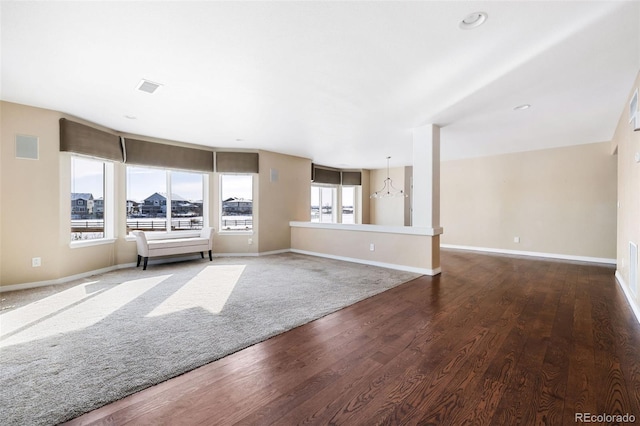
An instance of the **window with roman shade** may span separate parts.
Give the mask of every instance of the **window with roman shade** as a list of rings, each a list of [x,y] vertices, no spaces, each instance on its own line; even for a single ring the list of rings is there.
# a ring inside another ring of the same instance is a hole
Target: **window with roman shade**
[[[347,186],[357,186],[361,185],[361,177],[362,173],[358,171],[342,171],[341,174],[342,178],[341,181],[342,185]]]
[[[316,165],[317,164],[312,164],[312,181],[317,184],[328,184],[339,185],[341,182],[341,175],[339,170]]]

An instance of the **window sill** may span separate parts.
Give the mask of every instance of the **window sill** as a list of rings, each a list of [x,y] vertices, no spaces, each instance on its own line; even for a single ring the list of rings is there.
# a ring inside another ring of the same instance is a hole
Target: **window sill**
[[[103,239],[85,240],[79,240],[70,242],[69,246],[73,249],[85,247],[102,245],[111,244],[115,243],[116,239],[114,238],[101,238]]]

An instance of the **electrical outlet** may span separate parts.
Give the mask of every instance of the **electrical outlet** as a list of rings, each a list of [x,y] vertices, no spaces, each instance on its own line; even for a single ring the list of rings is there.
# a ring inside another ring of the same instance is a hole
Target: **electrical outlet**
[[[32,267],[40,267],[41,265],[41,258],[39,257],[35,257],[33,258],[32,259]]]
[[[252,238],[249,238],[248,240],[248,244],[251,245],[253,244],[253,242]]]
[[[369,250],[371,251],[375,251],[375,245],[374,243],[370,243]]]
[[[514,237],[514,243],[520,243],[520,237]]]

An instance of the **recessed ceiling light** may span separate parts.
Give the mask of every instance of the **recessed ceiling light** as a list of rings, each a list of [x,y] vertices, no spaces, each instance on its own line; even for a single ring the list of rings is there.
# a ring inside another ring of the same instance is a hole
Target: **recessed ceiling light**
[[[488,16],[486,12],[475,12],[470,14],[466,17],[458,24],[461,29],[470,29],[475,28],[483,24],[486,20]]]
[[[517,106],[513,109],[518,111],[521,110],[525,110],[531,107],[531,105],[529,104],[524,104]]]
[[[148,80],[142,79],[136,88],[140,91],[151,94],[155,93],[162,85],[158,83],[152,82]]]
[[[125,115],[124,117],[128,119],[133,120],[137,119],[137,117],[132,115]]]

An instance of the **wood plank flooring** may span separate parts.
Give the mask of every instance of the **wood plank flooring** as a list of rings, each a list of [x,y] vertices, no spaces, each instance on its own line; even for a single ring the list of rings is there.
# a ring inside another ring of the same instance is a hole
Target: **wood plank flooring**
[[[632,414],[640,423],[640,328],[615,279],[612,266],[488,255],[456,251],[442,251],[442,274],[435,277],[422,277],[178,377],[74,419],[68,425],[254,425],[333,424],[350,425],[443,424],[458,425],[575,424],[575,413],[608,414]]]

